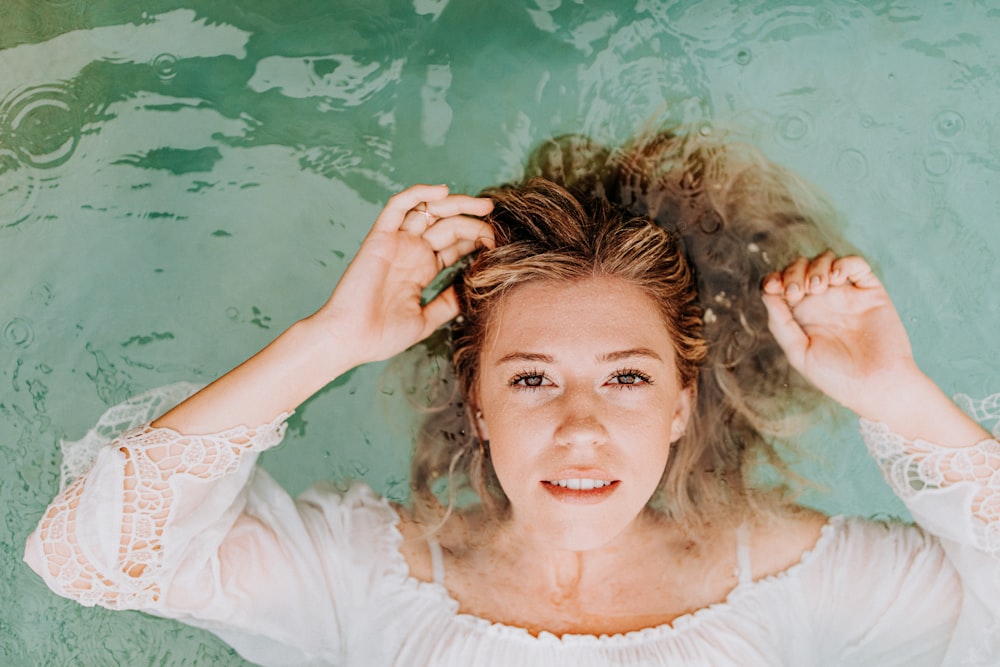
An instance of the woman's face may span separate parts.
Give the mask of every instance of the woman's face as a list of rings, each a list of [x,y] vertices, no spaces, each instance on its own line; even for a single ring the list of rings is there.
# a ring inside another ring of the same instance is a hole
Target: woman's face
[[[616,278],[596,277],[574,282],[543,281],[518,287],[500,304],[481,356],[478,389],[481,435],[489,440],[491,460],[512,508],[512,518],[519,528],[557,548],[582,551],[605,545],[625,530],[645,507],[661,479],[671,445],[682,433],[691,405],[691,392],[678,384],[672,341],[655,302],[640,289]]]

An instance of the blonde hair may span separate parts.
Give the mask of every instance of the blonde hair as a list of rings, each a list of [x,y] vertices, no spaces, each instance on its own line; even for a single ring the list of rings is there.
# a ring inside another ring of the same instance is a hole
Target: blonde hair
[[[696,404],[686,432],[674,446],[659,488],[651,503],[675,521],[692,525],[723,516],[741,515],[760,502],[758,464],[767,464],[787,475],[788,469],[778,451],[808,424],[822,397],[790,365],[769,331],[760,292],[761,278],[801,255],[811,256],[829,248],[841,253],[851,250],[834,230],[834,210],[813,189],[748,146],[693,133],[670,131],[644,136],[614,151],[574,135],[554,139],[538,148],[527,165],[525,181],[485,190],[496,206],[487,220],[496,231],[497,249],[482,252],[458,272],[455,282],[463,316],[417,348],[427,363],[414,365],[429,393],[429,407],[417,437],[410,475],[417,516],[445,516],[463,490],[471,490],[489,510],[502,511],[508,503],[493,471],[485,444],[478,441],[469,407],[474,395],[480,349],[505,295],[516,286],[535,280],[577,280],[594,274],[619,278],[645,290],[659,305],[677,355],[679,382],[696,389]],[[447,511],[439,499],[441,480],[447,485]]]

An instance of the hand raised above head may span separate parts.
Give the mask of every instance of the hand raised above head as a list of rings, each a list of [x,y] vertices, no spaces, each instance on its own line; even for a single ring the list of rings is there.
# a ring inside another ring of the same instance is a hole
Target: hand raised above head
[[[480,219],[492,210],[493,205],[490,199],[450,194],[446,186],[415,185],[390,198],[328,301],[312,318],[324,322],[335,330],[337,340],[355,345],[359,362],[387,359],[418,342],[459,313],[454,289],[448,288],[427,304],[421,303],[421,294],[439,272],[474,250],[495,245],[492,228]]]
[[[860,414],[882,393],[920,374],[915,363],[906,331],[886,291],[865,260],[856,256],[837,257],[828,251],[812,259],[799,258],[782,271],[769,274],[763,282],[763,299],[769,315],[769,328],[795,368],[827,395]]]

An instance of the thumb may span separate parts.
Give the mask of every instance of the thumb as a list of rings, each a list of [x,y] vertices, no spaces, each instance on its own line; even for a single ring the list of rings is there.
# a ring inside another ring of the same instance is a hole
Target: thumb
[[[454,287],[448,287],[423,307],[425,327],[421,338],[427,337],[438,328],[458,315],[460,310],[456,293]]]

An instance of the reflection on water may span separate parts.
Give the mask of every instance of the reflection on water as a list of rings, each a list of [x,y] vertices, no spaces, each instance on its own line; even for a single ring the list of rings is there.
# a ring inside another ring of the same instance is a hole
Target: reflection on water
[[[215,377],[322,302],[353,253],[381,201],[411,182],[443,182],[470,192],[516,174],[528,150],[550,135],[577,130],[612,143],[653,122],[689,122],[713,133],[729,128],[829,191],[846,217],[850,237],[877,261],[910,324],[919,360],[949,388],[979,396],[995,389],[996,368],[981,348],[999,325],[987,290],[997,277],[1000,148],[998,9],[959,4],[640,0],[630,8],[605,1],[452,2],[441,0],[234,2],[15,0],[0,8],[0,391],[0,506],[9,539],[1,540],[0,599],[20,601],[0,614],[4,659],[16,664],[150,664],[243,664],[225,646],[185,627],[132,615],[103,614],[61,604],[18,564],[20,545],[56,488],[58,438],[81,435],[104,406],[156,384]],[[405,424],[396,395],[380,408],[377,369],[363,368],[335,383],[294,415],[288,446],[264,457],[265,465],[294,492],[318,478],[360,476],[395,499],[407,497]],[[808,471],[839,490],[823,507],[867,514],[899,512],[851,434],[844,433],[831,464]],[[381,426],[386,412],[400,424]]]

